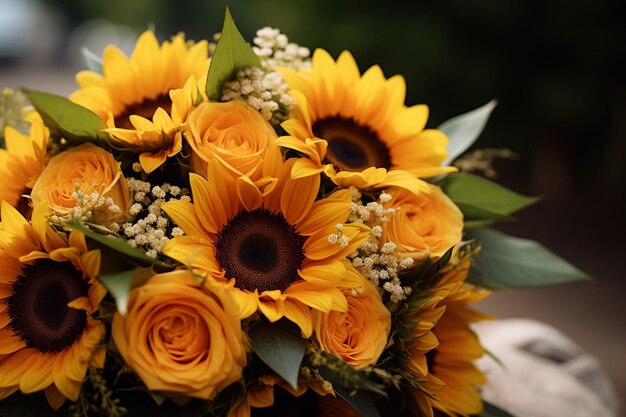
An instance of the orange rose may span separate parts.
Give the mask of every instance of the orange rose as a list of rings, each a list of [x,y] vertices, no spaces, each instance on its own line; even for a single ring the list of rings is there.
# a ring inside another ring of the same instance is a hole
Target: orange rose
[[[348,312],[342,312],[332,311],[328,313],[313,311],[315,335],[315,340],[323,350],[338,355],[347,363],[358,369],[377,362],[387,343],[391,325],[390,313],[383,303],[381,296],[376,288],[368,282],[364,281],[363,290],[354,292],[350,289],[342,290],[348,302]]]
[[[397,245],[397,251],[407,253],[416,258],[422,258],[428,256],[440,257],[449,249],[457,244],[462,240],[463,224],[463,216],[460,210],[443,192],[438,186],[430,185],[430,192],[417,195],[400,188],[393,188],[386,191],[393,197],[389,206],[400,209],[395,213],[389,216],[386,238]]]
[[[149,389],[166,393],[175,399],[192,397],[209,400],[226,387],[239,379],[246,364],[246,352],[238,314],[233,301],[227,298],[228,294],[222,291],[212,292],[193,278],[190,272],[182,270],[153,276],[147,283],[132,290],[129,299],[127,316],[116,314],[112,326],[112,337],[120,353],[129,367],[134,370]]]
[[[47,202],[54,211],[62,215],[69,214],[78,205],[82,205],[84,212],[91,211],[92,220],[107,225],[121,219],[124,215],[129,205],[129,192],[126,182],[119,165],[111,154],[105,150],[92,144],[86,143],[65,151],[52,158],[33,187],[31,195],[35,205],[41,202]],[[89,201],[83,204],[79,204],[76,194],[79,190],[85,196],[97,194],[105,199],[100,201]],[[109,203],[113,203],[113,207],[105,201],[109,199]]]
[[[206,173],[206,164],[214,154],[237,176],[244,175],[256,181],[261,175],[262,166],[265,150],[273,143],[276,138],[275,132],[269,123],[254,109],[241,101],[233,101],[224,103],[211,102],[202,104],[191,113],[187,121],[188,128],[184,135],[193,149],[192,160],[192,166],[196,173]]]

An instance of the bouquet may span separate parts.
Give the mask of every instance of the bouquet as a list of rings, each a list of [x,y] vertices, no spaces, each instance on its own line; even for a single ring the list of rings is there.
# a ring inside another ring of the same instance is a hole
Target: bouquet
[[[0,248],[0,415],[5,416],[323,416],[508,416],[507,412],[481,400],[480,389],[487,379],[473,362],[486,353],[470,324],[490,318],[471,307],[494,289],[534,286],[583,279],[585,275],[535,242],[508,236],[487,227],[536,201],[470,172],[491,172],[491,159],[507,152],[486,150],[458,159],[479,135],[496,103],[491,103],[430,129],[426,105],[405,106],[405,80],[399,75],[387,79],[378,65],[361,72],[349,51],[335,58],[320,48],[312,54],[272,27],[259,30],[252,47],[243,39],[227,9],[223,28],[215,42],[186,40],[182,33],[160,44],[151,30],[141,34],[129,58],[114,46],[107,47],[101,59],[88,52],[88,69],[75,75],[79,88],[68,98],[28,89],[3,93],[3,131]]]

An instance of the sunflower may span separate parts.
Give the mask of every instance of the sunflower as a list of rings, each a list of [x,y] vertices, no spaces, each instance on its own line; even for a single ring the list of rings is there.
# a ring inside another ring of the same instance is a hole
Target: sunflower
[[[95,279],[100,267],[100,251],[88,251],[83,234],[71,233],[67,238],[55,232],[46,222],[47,205],[36,205],[33,214],[32,225],[4,200],[1,204],[2,221],[0,225],[0,400],[19,390],[25,394],[43,390],[52,408],[58,409],[66,399],[77,401],[88,366],[100,368],[104,366],[105,350],[101,344],[105,333],[105,325],[92,317],[106,291]]]
[[[49,132],[38,114],[32,113],[28,118],[31,124],[29,135],[22,134],[12,127],[8,126],[5,129],[5,135],[6,149],[0,149],[0,178],[11,178],[10,182],[5,180],[0,190],[0,199],[7,202],[26,217],[30,217],[31,208],[27,197],[46,164],[46,153],[49,140]]]
[[[160,45],[152,32],[146,31],[139,38],[130,59],[114,46],[108,46],[103,53],[103,75],[90,71],[80,71],[75,78],[80,88],[69,97],[75,102],[97,113],[107,125],[107,131],[122,147],[129,147],[141,152],[140,161],[147,173],[157,168],[169,157],[176,155],[182,149],[182,125],[191,109],[200,97],[198,80],[205,79],[208,69],[208,42],[202,41],[188,46],[182,33]],[[177,94],[171,90],[180,90]]]
[[[414,335],[418,336],[410,351],[409,369],[422,381],[422,388],[429,393],[413,388],[411,395],[414,405],[420,410],[420,415],[433,416],[433,410],[452,416],[469,416],[482,412],[482,402],[477,387],[486,383],[486,378],[474,364],[485,352],[476,335],[470,327],[470,323],[492,318],[467,306],[489,295],[489,291],[477,288],[464,282],[469,270],[469,256],[465,256],[453,269],[443,276],[434,295],[418,315],[421,320],[416,328],[426,326],[430,328],[420,336],[419,331],[414,331]]]
[[[426,105],[404,106],[406,83],[401,75],[386,79],[379,66],[370,67],[362,76],[351,54],[344,51],[336,61],[325,51],[318,48],[313,55],[311,68],[296,70],[285,68],[280,70],[298,103],[297,116],[281,124],[290,136],[281,137],[278,143],[284,147],[293,149],[307,156],[295,164],[293,175],[299,177],[324,172],[337,184],[344,187],[353,185],[360,188],[383,187],[396,185],[418,193],[425,190],[426,184],[415,179],[433,176],[454,170],[454,168],[440,166],[446,156],[447,137],[440,130],[424,129],[428,116],[428,109]]]
[[[324,199],[315,202],[320,183],[319,175],[292,180],[290,174],[295,158],[284,162],[278,148],[272,147],[264,161],[264,178],[255,184],[245,175],[235,179],[219,161],[212,159],[207,164],[207,180],[191,173],[190,180],[194,203],[172,201],[163,205],[163,209],[185,232],[186,236],[173,238],[165,247],[164,253],[231,290],[240,309],[241,319],[246,318],[259,311],[272,322],[284,317],[298,325],[307,337],[312,334],[312,317],[310,308],[326,312],[333,310],[347,311],[347,302],[339,287],[360,287],[363,279],[344,258],[365,241],[369,228],[361,224],[343,225],[341,242],[336,244],[329,243],[329,235],[338,233],[337,225],[346,221],[350,213],[351,192],[347,190],[339,191]]]

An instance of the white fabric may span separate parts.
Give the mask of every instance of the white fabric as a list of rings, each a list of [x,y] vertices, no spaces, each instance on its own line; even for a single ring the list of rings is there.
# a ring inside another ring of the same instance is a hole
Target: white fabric
[[[484,399],[510,412],[517,417],[617,417],[619,404],[615,392],[609,379],[596,358],[586,353],[576,344],[557,330],[543,323],[526,319],[509,319],[492,322],[484,322],[474,326],[487,350],[500,360],[502,364],[487,355],[477,363],[486,374],[489,381],[483,392]]]

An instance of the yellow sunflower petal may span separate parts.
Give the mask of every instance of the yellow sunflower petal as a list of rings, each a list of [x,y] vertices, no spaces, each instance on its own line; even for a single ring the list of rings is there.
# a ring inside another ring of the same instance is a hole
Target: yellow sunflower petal
[[[301,330],[303,337],[308,338],[311,336],[313,330],[311,310],[305,304],[289,299],[287,299],[284,304],[284,316],[292,322],[296,324]]]
[[[332,310],[346,311],[348,306],[345,297],[341,291],[336,288],[322,286],[304,281],[299,281],[292,284],[284,293],[289,298],[296,300],[317,310],[328,312]]]
[[[189,202],[177,200],[172,200],[160,206],[167,214],[178,226],[182,228],[186,235],[200,238],[209,239],[208,235],[196,213],[194,205]]]

